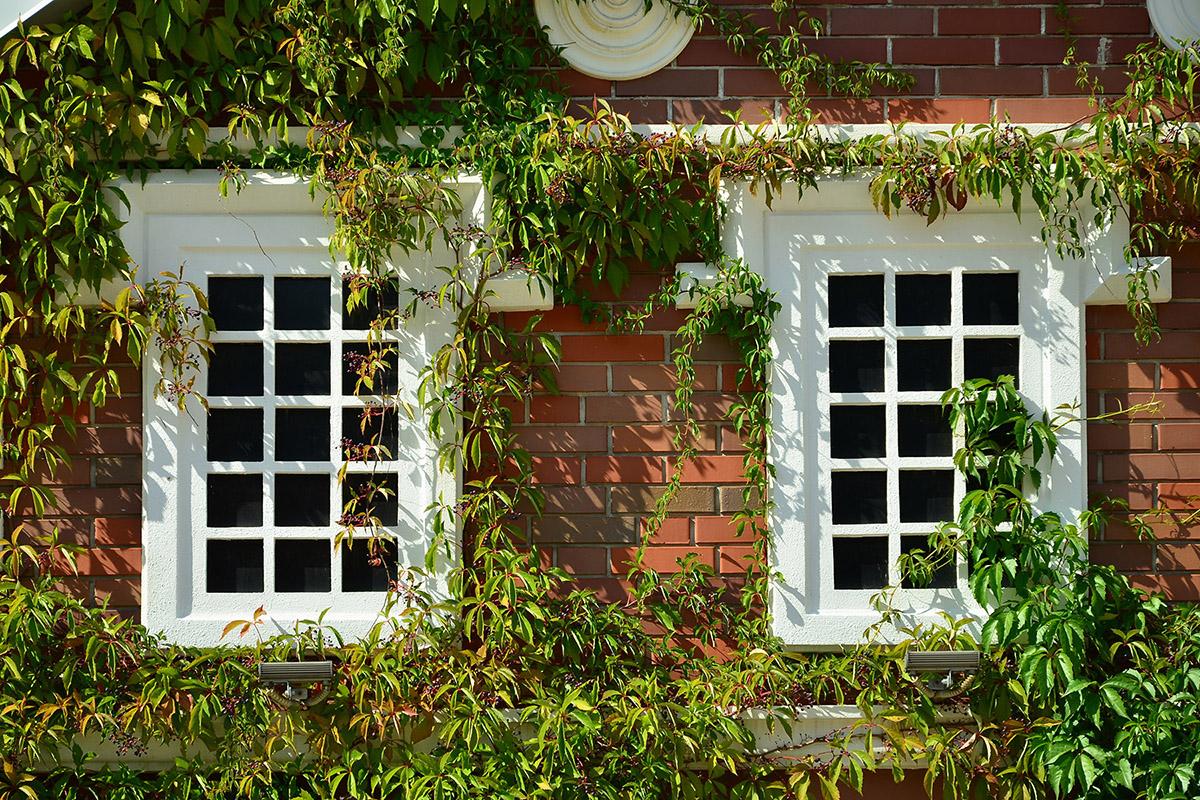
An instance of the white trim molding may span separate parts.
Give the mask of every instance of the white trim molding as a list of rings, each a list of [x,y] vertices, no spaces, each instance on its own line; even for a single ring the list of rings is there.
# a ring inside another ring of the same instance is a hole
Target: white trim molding
[[[539,20],[548,30],[550,44],[562,50],[561,55],[572,67],[589,76],[612,80],[628,80],[648,75],[671,63],[691,39],[695,26],[690,15],[662,0],[579,0],[535,0],[535,10]]]

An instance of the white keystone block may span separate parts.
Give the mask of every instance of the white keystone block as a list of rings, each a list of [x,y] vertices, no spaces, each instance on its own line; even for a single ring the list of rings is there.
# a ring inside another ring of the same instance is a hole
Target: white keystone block
[[[1086,300],[1086,305],[1125,305],[1128,297],[1128,279],[1131,273],[1129,266],[1123,261],[1115,261],[1115,271],[1105,276],[1086,275],[1095,285]],[[1172,259],[1167,256],[1154,256],[1135,259],[1134,268],[1139,269],[1149,265],[1149,298],[1152,303],[1166,302],[1172,300]]]
[[[553,287],[544,277],[520,271],[511,271],[487,280],[487,288],[492,295],[486,299],[492,311],[523,311],[548,310],[554,307],[554,296]]]
[[[680,292],[676,299],[676,307],[682,309],[693,309],[697,307],[699,299],[696,290],[701,287],[710,288],[717,286],[719,274],[717,267],[713,265],[701,262],[681,262],[676,265],[676,274],[681,276]],[[745,307],[750,306],[752,302],[751,296],[744,294],[739,294],[732,299],[735,305]]]

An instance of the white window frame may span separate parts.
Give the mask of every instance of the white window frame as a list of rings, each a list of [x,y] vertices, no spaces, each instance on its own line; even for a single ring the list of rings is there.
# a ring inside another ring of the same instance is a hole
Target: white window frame
[[[796,186],[785,186],[768,207],[762,193],[741,184],[726,187],[728,210],[724,239],[725,250],[764,277],[782,305],[771,334],[773,412],[770,457],[776,471],[772,497],[773,566],[784,579],[772,589],[771,604],[774,632],[792,647],[817,649],[859,643],[867,629],[881,620],[867,602],[877,590],[832,590],[832,540],[822,498],[828,499],[829,440],[826,343],[822,341],[824,278],[827,273],[875,271],[889,263],[899,269],[944,272],[1019,268],[1023,325],[1030,334],[1022,340],[1020,390],[1033,414],[1084,402],[1084,303],[1122,303],[1128,224],[1118,219],[1106,230],[1087,230],[1087,254],[1081,259],[1063,259],[1042,243],[1040,221],[1031,202],[1022,221],[1006,206],[978,201],[928,227],[922,217],[904,210],[888,219],[872,206],[867,177],[825,180],[799,197]],[[1077,520],[1087,501],[1086,444],[1083,425],[1061,429],[1059,448],[1033,503],[1040,509],[1059,512],[1068,521]],[[983,611],[963,590],[899,589],[894,598],[901,628],[938,621],[937,611],[981,619]],[[1159,264],[1155,301],[1169,298],[1169,263]],[[894,539],[906,529],[932,526],[889,524],[880,529]],[[903,638],[891,623],[878,629],[883,641]],[[955,380],[962,375],[961,352],[953,365]],[[895,481],[889,481],[889,504],[896,504]],[[956,502],[963,496],[962,480],[956,477]],[[897,397],[885,391],[882,398],[893,408]],[[965,567],[959,565],[959,585],[963,586]],[[899,577],[892,562],[891,579]]]

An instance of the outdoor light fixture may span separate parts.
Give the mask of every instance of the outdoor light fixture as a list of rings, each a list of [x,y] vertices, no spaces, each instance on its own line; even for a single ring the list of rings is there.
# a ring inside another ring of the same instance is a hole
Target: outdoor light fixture
[[[924,693],[936,700],[952,698],[962,693],[973,683],[980,666],[981,654],[979,650],[951,651],[923,651],[909,650],[905,653],[904,670],[912,675],[930,674],[925,684],[918,684]]]
[[[301,705],[310,707],[323,700],[328,696],[331,690],[333,675],[333,661],[319,661],[259,662],[258,675],[260,681],[269,687],[269,697],[280,707],[287,708]]]

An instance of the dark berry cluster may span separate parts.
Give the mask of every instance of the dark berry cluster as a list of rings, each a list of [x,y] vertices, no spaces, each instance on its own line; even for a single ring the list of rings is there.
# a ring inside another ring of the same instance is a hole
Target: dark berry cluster
[[[464,244],[479,242],[485,239],[487,235],[485,231],[479,226],[464,226],[456,225],[448,231],[448,235],[451,245],[456,248]]]
[[[243,694],[228,696],[221,698],[221,707],[224,713],[228,717],[234,717],[238,715],[243,708],[251,702],[249,694]]]
[[[125,731],[114,725],[108,725],[101,731],[101,740],[109,742],[114,745],[117,757],[123,757],[130,754],[139,758],[145,755],[147,751],[145,743],[139,738]]]
[[[370,516],[365,513],[353,513],[345,512],[337,519],[337,525],[345,527],[363,527],[368,525],[370,521]]]

